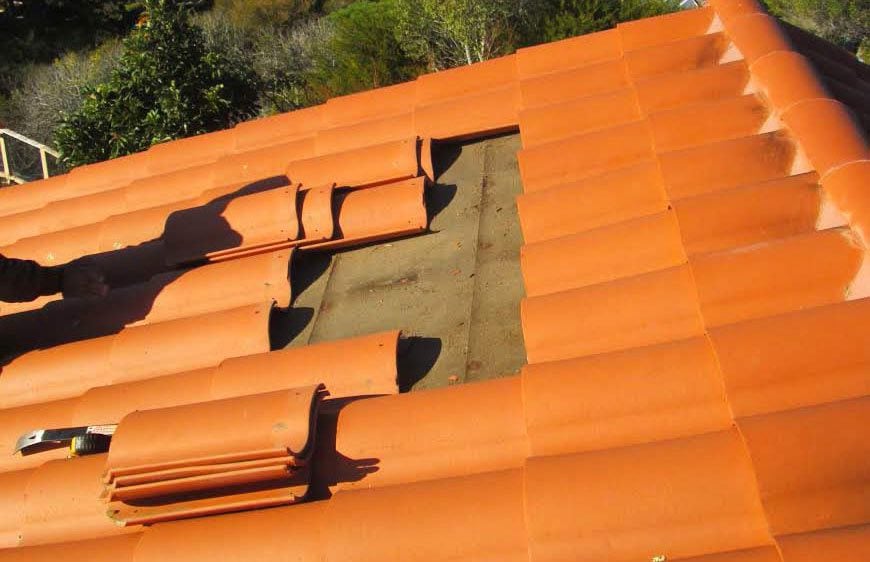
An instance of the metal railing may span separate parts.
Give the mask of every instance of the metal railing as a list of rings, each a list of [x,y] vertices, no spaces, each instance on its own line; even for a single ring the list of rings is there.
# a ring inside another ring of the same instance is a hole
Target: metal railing
[[[0,179],[4,179],[8,183],[16,183],[21,184],[30,181],[22,176],[16,175],[10,166],[9,151],[8,153],[6,138],[14,139],[39,151],[42,178],[45,179],[50,176],[48,160],[48,156],[58,159],[59,155],[56,151],[45,145],[11,130],[0,128],[0,161],[2,161],[2,170],[0,170]]]

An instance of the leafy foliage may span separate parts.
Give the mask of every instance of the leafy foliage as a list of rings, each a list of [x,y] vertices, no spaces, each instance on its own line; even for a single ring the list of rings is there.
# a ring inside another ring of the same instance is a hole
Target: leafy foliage
[[[191,23],[187,10],[172,0],[146,0],[147,17],[124,42],[124,52],[109,81],[86,90],[85,101],[80,109],[65,116],[56,134],[56,143],[66,162],[77,165],[115,157],[146,149],[153,144],[167,140],[225,128],[255,111],[258,85],[250,69],[233,65],[226,55],[207,49],[202,31]]]
[[[215,12],[224,19],[235,25],[249,29],[254,29],[259,27],[278,28],[289,26],[301,17],[310,13],[315,7],[316,2],[312,0],[216,0],[214,4]]]
[[[35,64],[51,62],[54,58],[68,51],[90,48],[130,28],[137,15],[135,7],[122,0],[79,0],[74,2],[59,0],[29,0],[25,2],[15,2],[11,0],[0,0],[0,38],[2,42],[0,61],[0,93],[8,94],[23,80],[28,68]]]
[[[856,53],[862,43],[870,40],[870,0],[764,0],[772,14]]]
[[[483,61],[509,52],[516,46],[517,36],[516,30],[522,28],[529,17],[536,0],[397,0],[398,22],[396,33],[405,51],[414,58],[425,61],[430,69],[434,70]]]
[[[621,22],[664,14],[679,10],[679,0],[543,0],[539,17],[531,36],[531,43],[548,42],[608,29]]]
[[[313,66],[308,77],[308,84],[312,100],[321,100],[338,95],[384,86],[413,78],[420,72],[420,68],[403,50],[394,33],[397,23],[397,11],[396,0],[360,0],[328,15],[323,21],[327,26],[324,42],[312,52]]]
[[[73,52],[63,55],[50,64],[37,66],[27,73],[22,82],[11,94],[3,114],[13,124],[16,131],[50,146],[54,143],[54,131],[59,126],[63,114],[76,111],[84,101],[85,90],[109,79],[121,56],[121,41],[110,40],[93,51]]]

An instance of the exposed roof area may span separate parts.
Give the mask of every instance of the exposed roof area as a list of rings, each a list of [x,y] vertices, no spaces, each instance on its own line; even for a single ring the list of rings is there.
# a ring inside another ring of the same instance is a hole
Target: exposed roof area
[[[421,77],[413,82],[331,100],[324,105],[238,125],[234,129],[155,146],[146,152],[74,170],[65,176],[0,191],[0,253],[56,265],[87,257],[107,270],[113,289],[106,298],[2,305],[0,325],[7,356],[0,378],[0,451],[12,451],[19,436],[34,429],[117,423],[108,452],[71,458],[63,447],[0,457],[0,562],[64,559],[100,562],[300,561],[793,562],[870,560],[870,260],[870,155],[865,137],[869,71],[825,43],[781,25],[751,0],[711,0],[706,7],[620,25],[612,30],[521,50],[514,55]]]

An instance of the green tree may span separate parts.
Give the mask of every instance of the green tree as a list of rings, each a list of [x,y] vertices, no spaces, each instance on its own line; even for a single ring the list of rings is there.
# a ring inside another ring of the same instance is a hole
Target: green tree
[[[326,16],[323,23],[327,26],[323,43],[314,49],[312,69],[308,76],[308,85],[312,100],[316,101],[339,95],[385,86],[413,78],[420,72],[419,66],[405,54],[396,37],[397,15],[396,0],[359,0]]]
[[[482,61],[508,53],[516,47],[519,35],[517,31],[526,25],[537,0],[397,0],[398,21],[396,33],[404,49],[411,57],[425,61],[430,71]]]
[[[18,85],[26,75],[29,67],[35,64],[50,63],[57,57],[67,52],[91,48],[108,39],[127,32],[132,26],[141,10],[141,4],[124,0],[28,0],[24,2],[8,0],[0,0],[0,84],[0,93],[7,94]]]
[[[818,36],[822,37],[853,52],[858,51],[862,43],[870,41],[870,0],[764,0],[771,13]]]
[[[85,101],[80,109],[65,116],[55,136],[57,146],[67,164],[79,165],[141,151],[156,143],[225,128],[255,112],[258,87],[252,70],[232,64],[224,55],[207,49],[202,31],[191,22],[187,9],[172,0],[145,0],[147,16],[124,42],[124,52],[110,80],[85,91]]]
[[[317,3],[313,0],[214,0],[214,10],[219,16],[233,24],[246,28],[253,29],[264,27],[288,27],[314,10]]]
[[[539,18],[527,42],[532,43],[548,42],[599,31],[614,27],[618,23],[669,13],[679,9],[679,0],[542,0],[541,10],[537,13]]]

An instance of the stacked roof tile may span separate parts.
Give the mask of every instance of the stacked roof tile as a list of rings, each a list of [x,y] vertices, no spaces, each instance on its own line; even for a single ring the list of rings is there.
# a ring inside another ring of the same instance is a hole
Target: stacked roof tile
[[[70,459],[60,449],[0,460],[0,561],[67,559],[123,562],[233,560],[453,560],[778,562],[870,560],[870,400],[870,284],[867,262],[870,164],[862,119],[829,92],[866,114],[867,69],[802,33],[784,28],[751,0],[712,0],[707,7],[620,25],[617,29],[521,50],[517,54],[174,143],[0,194],[2,252],[57,264],[91,254],[110,271],[115,289],[103,300],[3,307],[0,328],[18,353],[0,373],[0,446],[8,449],[29,428],[119,423],[109,453]],[[291,303],[286,271],[292,254],[418,232],[426,227],[421,191],[433,174],[430,139],[460,139],[518,129],[524,145],[518,156],[524,191],[517,202],[525,243],[520,257],[527,294],[520,305],[528,364],[518,376],[409,394],[396,394],[397,332],[270,352],[268,310]]]

